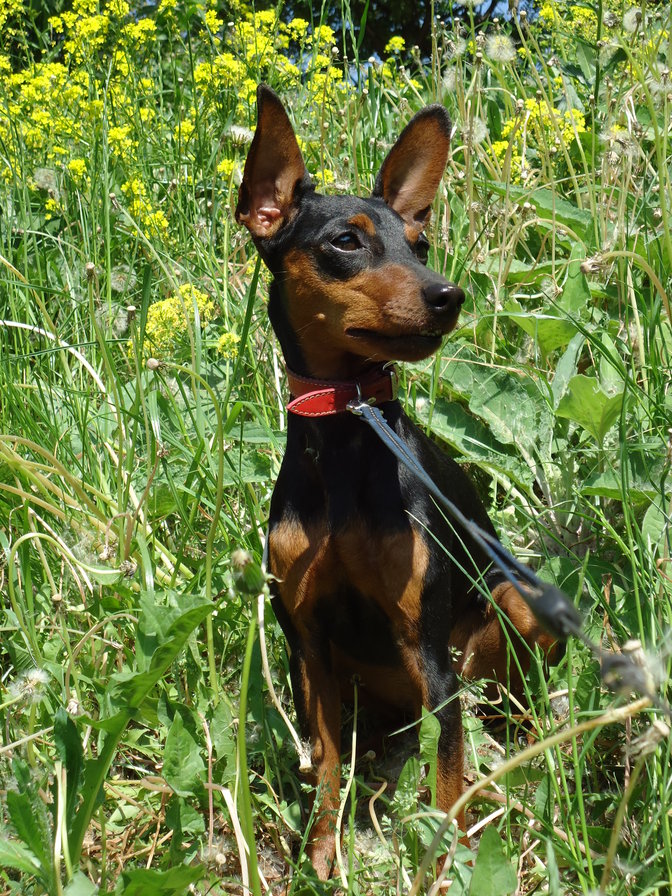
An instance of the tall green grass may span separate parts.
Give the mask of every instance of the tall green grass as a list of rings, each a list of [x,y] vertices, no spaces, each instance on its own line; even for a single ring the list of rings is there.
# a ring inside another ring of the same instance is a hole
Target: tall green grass
[[[544,4],[539,14],[477,28],[474,21],[436,23],[429,62],[397,43],[380,63],[359,60],[355,22],[342,36],[330,34],[316,11],[311,23],[239,10],[232,25],[201,4],[164,1],[145,19],[122,2],[79,1],[44,33],[33,33],[20,5],[0,3],[4,50],[0,58],[0,718],[0,877],[2,893],[184,893],[263,892],[294,869],[290,892],[433,892],[429,847],[441,821],[417,798],[435,751],[431,716],[422,723],[420,752],[399,769],[365,758],[346,768],[350,802],[344,810],[342,855],[333,882],[318,885],[300,852],[309,824],[309,800],[298,769],[285,650],[258,575],[268,503],[284,442],[282,363],[265,315],[266,274],[233,218],[236,188],[255,119],[254,88],[263,78],[287,100],[311,171],[327,191],[366,191],[402,124],[427,101],[444,102],[456,125],[447,177],[432,220],[432,265],[463,284],[469,295],[460,327],[434,359],[404,369],[402,390],[409,412],[470,470],[507,545],[576,600],[594,642],[638,656],[663,699],[668,693],[672,599],[670,548],[671,376],[670,12],[662,6]],[[668,893],[672,871],[670,743],[664,717],[643,699],[603,688],[596,659],[582,645],[572,643],[556,669],[531,673],[532,714],[492,707],[506,722],[495,732],[464,707],[472,797],[475,860],[447,834],[435,851],[453,853],[450,893]]]

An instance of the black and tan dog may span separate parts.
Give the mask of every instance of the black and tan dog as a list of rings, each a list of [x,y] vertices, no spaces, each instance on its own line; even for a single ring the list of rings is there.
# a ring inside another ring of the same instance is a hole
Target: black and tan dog
[[[422,706],[436,713],[441,729],[438,752],[437,805],[446,811],[463,791],[463,737],[456,674],[500,680],[514,692],[522,686],[518,666],[526,670],[532,645],[551,646],[513,586],[489,572],[489,561],[468,536],[455,531],[417,481],[363,422],[345,410],[347,403],[358,395],[379,405],[388,423],[419,459],[444,493],[471,519],[491,533],[493,528],[469,479],[406,417],[396,397],[393,361],[417,361],[433,354],[456,324],[464,296],[463,290],[427,268],[428,242],[423,232],[448,158],[450,122],[443,106],[427,106],[410,121],[385,160],[370,198],[317,195],[310,180],[290,121],[276,94],[262,85],[258,90],[258,123],[245,168],[235,217],[248,228],[272,276],[269,315],[286,360],[291,395],[286,452],[271,503],[268,552],[276,615],[289,643],[294,697],[301,726],[311,743],[318,802],[308,851],[319,877],[328,878],[335,855],[334,824],[339,803],[341,710],[356,677],[363,700],[420,716]],[[518,664],[507,658],[507,642],[494,602],[521,634]],[[486,582],[492,601],[482,596]]]

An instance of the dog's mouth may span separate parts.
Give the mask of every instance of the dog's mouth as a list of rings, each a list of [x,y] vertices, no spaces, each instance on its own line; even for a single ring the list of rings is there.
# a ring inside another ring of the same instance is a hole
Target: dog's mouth
[[[386,359],[405,360],[420,360],[436,351],[439,347],[445,333],[444,329],[434,328],[425,328],[409,332],[391,334],[363,328],[347,328],[346,335],[350,338],[366,344],[368,350],[375,347],[380,355]]]

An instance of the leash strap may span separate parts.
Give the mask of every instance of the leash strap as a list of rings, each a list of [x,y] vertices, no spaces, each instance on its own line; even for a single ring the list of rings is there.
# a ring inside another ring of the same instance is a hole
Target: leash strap
[[[494,536],[480,528],[473,520],[469,520],[454,503],[447,498],[436,485],[413,454],[387,423],[381,411],[360,398],[348,402],[347,409],[367,423],[395,456],[416,476],[441,507],[476,541],[493,563],[519,592],[539,622],[551,635],[560,640],[565,640],[571,635],[575,635],[585,642],[585,636],[582,630],[582,617],[566,595],[556,587],[539,579],[531,569],[518,561]]]

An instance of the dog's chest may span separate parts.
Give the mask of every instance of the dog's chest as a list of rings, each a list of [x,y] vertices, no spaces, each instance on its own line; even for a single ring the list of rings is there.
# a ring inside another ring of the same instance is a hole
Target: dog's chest
[[[422,535],[409,525],[400,530],[381,533],[371,532],[362,520],[356,520],[337,532],[330,531],[325,518],[305,525],[284,518],[272,527],[269,538],[269,570],[277,579],[277,592],[298,631],[308,638],[331,619],[333,630],[359,631],[363,625],[368,628],[385,619],[396,637],[405,639],[417,632],[421,613],[421,601],[429,560],[429,551]]]

